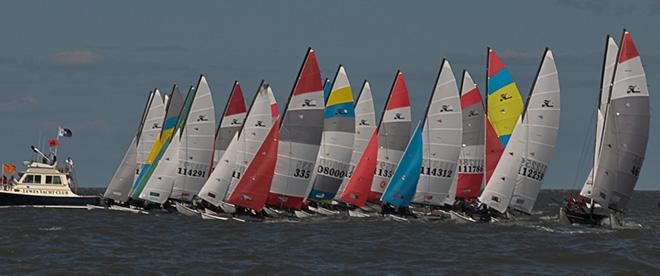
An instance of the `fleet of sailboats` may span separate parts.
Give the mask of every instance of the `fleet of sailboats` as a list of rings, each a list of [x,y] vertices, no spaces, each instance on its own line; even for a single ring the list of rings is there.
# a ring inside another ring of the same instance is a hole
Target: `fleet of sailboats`
[[[396,218],[437,215],[463,222],[494,221],[531,215],[551,161],[559,128],[561,106],[559,79],[553,51],[545,49],[529,94],[524,101],[505,63],[491,48],[487,49],[486,102],[471,75],[463,70],[460,87],[449,61],[443,60],[423,118],[411,133],[412,116],[410,99],[403,72],[397,71],[380,119],[376,121],[374,101],[369,82],[364,81],[356,101],[344,66],[339,66],[333,79],[322,80],[315,51],[309,47],[281,117],[272,88],[263,80],[247,109],[239,81],[234,82],[217,126],[212,93],[204,75],[183,98],[175,84],[170,94],[163,96],[157,88],[150,92],[138,128],[104,195],[107,203],[136,208],[173,207],[187,214],[225,220],[242,215],[254,217],[327,215],[346,214],[359,217],[390,213]],[[598,104],[593,167],[578,197],[570,199],[560,213],[569,222],[602,224],[605,219],[620,216],[627,206],[643,163],[649,132],[649,93],[641,59],[629,33],[624,31],[620,45],[607,36]]]

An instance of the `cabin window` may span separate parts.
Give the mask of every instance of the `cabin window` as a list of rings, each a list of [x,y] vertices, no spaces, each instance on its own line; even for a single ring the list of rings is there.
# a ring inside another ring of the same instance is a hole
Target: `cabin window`
[[[46,184],[61,184],[61,180],[60,176],[46,176]]]
[[[41,175],[34,175],[34,182],[32,183],[39,184],[41,183]]]
[[[33,183],[33,175],[26,175],[23,181],[23,183]]]

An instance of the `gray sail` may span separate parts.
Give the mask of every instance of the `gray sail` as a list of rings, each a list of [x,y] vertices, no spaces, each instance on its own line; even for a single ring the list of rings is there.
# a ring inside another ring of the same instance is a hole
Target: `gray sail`
[[[112,199],[119,202],[125,202],[128,200],[131,187],[134,181],[136,160],[137,155],[136,148],[136,137],[134,137],[131,142],[122,160],[105,192],[103,197]]]
[[[320,72],[314,51],[310,47],[308,51],[292,91],[281,122],[279,146],[274,178],[273,177],[269,198],[267,204],[277,207],[291,209],[300,209],[307,192],[311,175],[313,170],[320,145],[323,128],[324,114],[323,84],[321,79]]]
[[[372,182],[370,196],[368,200],[375,203],[380,201],[380,198],[391,178],[406,148],[411,135],[411,110],[407,87],[406,86],[403,73],[399,71],[396,75],[395,80],[393,84],[379,125],[378,140],[379,145],[376,171]]]
[[[593,191],[590,198],[611,209],[622,210],[626,208],[639,175],[644,160],[648,140],[650,120],[649,103],[649,93],[645,73],[640,57],[629,33],[624,32],[610,91],[610,100],[605,115],[605,122],[600,153],[594,175]]]

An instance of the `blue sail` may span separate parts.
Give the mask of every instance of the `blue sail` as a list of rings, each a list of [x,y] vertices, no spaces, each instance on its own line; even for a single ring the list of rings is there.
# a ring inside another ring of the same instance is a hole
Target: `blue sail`
[[[390,182],[380,200],[397,206],[405,206],[409,205],[415,193],[418,180],[420,176],[420,169],[422,165],[423,155],[422,124],[419,122],[407,146],[403,156],[392,177]]]

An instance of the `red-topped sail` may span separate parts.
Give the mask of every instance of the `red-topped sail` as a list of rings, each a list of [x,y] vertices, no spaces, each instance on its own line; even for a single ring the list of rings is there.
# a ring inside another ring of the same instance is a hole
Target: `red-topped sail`
[[[298,95],[306,93],[313,92],[323,91],[323,84],[317,60],[315,54],[314,50],[310,48],[308,51],[307,56],[304,63],[299,76],[297,80],[294,88],[293,95]]]
[[[252,209],[258,212],[262,210],[265,204],[269,193],[277,159],[278,146],[280,133],[279,117],[274,123],[265,139],[248,167],[238,183],[234,191],[229,198],[228,202],[242,207]]]
[[[247,112],[243,93],[240,85],[238,81],[236,81],[234,86],[231,92],[230,97],[228,101],[228,104],[224,113],[224,116],[228,116]]]
[[[489,55],[488,60],[488,77],[490,78],[497,74],[498,73],[503,69],[506,67],[497,54],[491,49],[489,49],[488,54]]]
[[[622,63],[628,60],[639,56],[639,54],[629,32],[626,31],[623,38],[621,47],[621,51],[619,59],[619,63]]]
[[[402,72],[398,72],[394,83],[392,89],[390,98],[386,108],[386,110],[390,110],[410,106],[410,104],[407,87],[405,81],[404,77]]]
[[[378,128],[376,128],[373,133],[367,145],[348,182],[345,189],[340,198],[343,201],[360,207],[366,205],[367,199],[374,176],[374,172],[377,164],[378,142]]]

